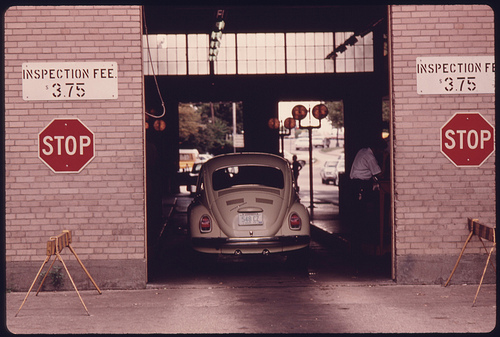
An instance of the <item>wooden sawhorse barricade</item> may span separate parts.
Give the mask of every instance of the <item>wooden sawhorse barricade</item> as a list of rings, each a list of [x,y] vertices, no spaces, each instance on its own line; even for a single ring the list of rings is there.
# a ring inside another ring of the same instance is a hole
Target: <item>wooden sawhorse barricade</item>
[[[71,276],[67,267],[60,254],[61,251],[66,247],[68,247],[75,257],[97,290],[99,294],[103,294],[77,255],[75,251],[71,246],[72,238],[70,230],[63,230],[63,232],[57,236],[51,237],[49,241],[47,241],[47,248],[46,257],[24,299],[15,316],[17,316],[28,297],[40,274],[45,266],[53,255],[56,256],[53,261],[42,280],[35,296],[37,296],[41,289],[43,284],[56,260],[59,259],[67,273],[72,284],[77,293],[80,300],[88,315],[90,315],[86,306]]]
[[[491,260],[491,256],[496,246],[496,241],[495,228],[490,227],[479,223],[477,219],[468,218],[468,227],[470,232],[463,247],[456,263],[449,277],[444,286],[446,287],[450,281],[453,275],[464,252],[467,245],[470,241],[473,235],[476,235],[482,243],[485,250],[488,255],[481,279],[473,302],[472,306],[474,306],[487,269],[488,264],[490,263],[495,271],[496,273],[496,268]],[[482,239],[483,238],[494,243],[488,252],[488,250]]]

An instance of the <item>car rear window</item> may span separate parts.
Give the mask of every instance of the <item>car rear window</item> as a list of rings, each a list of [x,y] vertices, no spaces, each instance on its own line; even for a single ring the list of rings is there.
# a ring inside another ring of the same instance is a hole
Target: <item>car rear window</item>
[[[214,190],[220,190],[239,185],[261,185],[269,187],[283,189],[284,187],[284,178],[283,173],[279,168],[264,166],[237,166],[233,167],[228,167],[215,170],[212,176],[212,182]]]

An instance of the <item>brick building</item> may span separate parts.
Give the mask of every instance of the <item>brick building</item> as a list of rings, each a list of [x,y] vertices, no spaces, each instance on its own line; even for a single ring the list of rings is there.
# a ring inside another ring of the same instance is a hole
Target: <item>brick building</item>
[[[16,289],[26,289],[45,255],[45,241],[65,229],[72,231],[78,254],[93,275],[99,275],[103,288],[142,287],[146,281],[145,231],[144,132],[142,72],[141,8],[137,6],[127,7],[120,6],[60,7],[41,6],[37,7],[12,7],[5,12],[5,90],[6,230],[6,264],[7,286]],[[59,63],[63,66],[69,62],[85,63],[90,61],[116,62],[118,71],[118,98],[112,99],[74,101],[70,100],[24,100],[20,74],[23,63]],[[95,135],[95,158],[79,173],[54,173],[38,157],[38,134],[55,118],[71,118],[78,117]],[[83,274],[81,282],[88,282]]]
[[[79,256],[94,277],[99,279],[101,288],[141,288],[147,284],[147,239],[144,101],[144,88],[142,6],[30,6],[9,8],[4,14],[5,78],[5,243],[7,288],[18,290],[27,289],[45,254],[45,241],[65,229],[72,231]],[[495,126],[495,108],[494,93],[441,94],[437,93],[422,94],[417,91],[416,59],[420,57],[469,56],[494,56],[494,12],[485,5],[403,5],[388,7],[390,97],[392,101],[391,139],[393,184],[393,263],[395,279],[401,283],[440,283],[447,277],[468,234],[466,219],[470,216],[490,225],[496,224],[495,153],[479,167],[457,167],[440,152],[440,128],[457,112],[480,112],[488,122]],[[22,72],[23,64],[60,64],[66,69],[75,69],[76,64],[94,66],[96,62],[116,64],[118,96],[88,97],[84,100],[72,99],[58,100],[53,90],[37,94],[50,96],[44,99],[27,99],[23,90],[36,90],[23,86]],[[55,118],[77,118],[95,134],[95,157],[80,173],[54,173],[38,156],[39,143],[38,134]],[[472,240],[454,280],[463,281],[479,281],[484,259],[482,244]],[[83,274],[77,282],[84,283],[89,282]]]
[[[472,217],[490,225],[496,225],[495,156],[490,157],[481,167],[457,167],[440,152],[439,129],[457,112],[480,112],[490,123],[495,124],[495,94],[418,94],[416,86],[416,57],[494,55],[494,12],[487,6],[466,5],[462,6],[391,6],[393,60],[392,65],[393,87],[394,165],[396,265],[398,282],[409,283],[439,283],[447,278],[449,267],[453,265],[468,234],[465,218]],[[469,267],[472,275],[481,275],[480,269],[484,267],[480,254],[484,248],[476,238],[467,248],[462,267],[464,274]]]

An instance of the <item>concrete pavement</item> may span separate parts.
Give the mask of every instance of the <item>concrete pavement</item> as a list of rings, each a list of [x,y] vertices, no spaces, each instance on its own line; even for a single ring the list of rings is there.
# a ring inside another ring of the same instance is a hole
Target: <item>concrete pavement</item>
[[[24,293],[7,293],[6,298],[6,325],[8,332],[16,334],[45,334],[94,333],[98,334],[145,333],[377,333],[491,332],[496,326],[496,286],[491,284],[482,285],[476,305],[471,307],[478,285],[455,285],[444,287],[437,285],[405,285],[352,282],[344,283],[316,281],[310,278],[292,280],[289,284],[276,283],[270,280],[267,284],[231,281],[226,282],[215,279],[198,283],[162,285],[142,290],[104,290],[101,296],[95,291],[82,291],[82,297],[90,313],[88,316],[74,291],[54,292],[44,292],[35,297],[32,293],[18,316],[14,316],[25,295]]]

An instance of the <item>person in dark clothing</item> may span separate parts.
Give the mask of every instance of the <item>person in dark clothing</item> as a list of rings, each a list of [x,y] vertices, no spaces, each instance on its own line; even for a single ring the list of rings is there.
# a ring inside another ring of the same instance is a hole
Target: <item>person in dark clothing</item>
[[[352,191],[351,197],[354,208],[353,215],[351,248],[354,266],[357,270],[361,261],[362,250],[363,244],[368,244],[375,235],[376,228],[375,223],[378,218],[377,214],[378,206],[378,179],[384,175],[376,158],[382,154],[387,144],[381,139],[373,142],[368,146],[361,148],[356,155],[351,168],[350,175]]]
[[[299,161],[298,163],[297,156],[295,155],[293,155],[292,160],[292,169],[296,187],[297,193],[299,190],[299,188],[298,181],[299,172],[302,168],[302,166]]]

